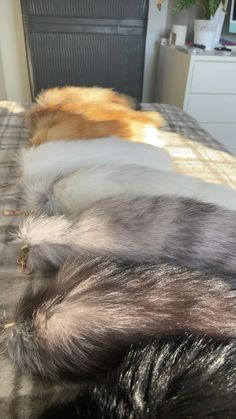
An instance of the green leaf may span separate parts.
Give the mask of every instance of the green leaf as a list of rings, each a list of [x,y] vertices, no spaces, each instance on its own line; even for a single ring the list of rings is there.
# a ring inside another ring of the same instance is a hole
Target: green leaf
[[[192,5],[196,3],[196,0],[177,0],[175,3],[174,7],[174,11],[179,11],[185,9],[183,8],[188,8],[192,6]]]
[[[221,0],[209,0],[209,11],[212,16],[214,16],[215,13],[219,6],[221,2]]]

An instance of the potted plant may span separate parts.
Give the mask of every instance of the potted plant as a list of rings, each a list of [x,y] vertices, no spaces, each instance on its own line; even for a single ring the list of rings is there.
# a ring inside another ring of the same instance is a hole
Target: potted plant
[[[203,15],[204,19],[208,20],[213,16],[215,15],[219,7],[221,7],[225,14],[227,5],[225,0],[176,0],[174,7],[174,11],[180,11],[184,9],[184,8],[188,8],[194,5],[194,4],[198,4],[201,8],[203,12]]]
[[[174,11],[180,11],[185,8],[189,8],[195,4],[198,4],[201,8],[203,12],[203,19],[196,19],[194,23],[194,43],[199,44],[204,44],[207,50],[211,50],[219,41],[227,7],[228,0],[176,0],[174,8]]]
[[[189,8],[197,3],[201,7],[203,14],[203,19],[196,19],[194,26],[194,43],[198,44],[202,44],[206,46],[206,49],[210,49],[219,42],[227,7],[228,0],[176,0],[174,7],[174,11],[180,11],[185,8]],[[158,10],[161,10],[161,7],[164,0],[157,0],[157,6]]]

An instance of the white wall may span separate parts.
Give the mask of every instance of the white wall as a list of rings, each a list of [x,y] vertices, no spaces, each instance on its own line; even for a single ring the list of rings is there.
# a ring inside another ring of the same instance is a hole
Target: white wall
[[[21,15],[20,0],[0,0],[0,101],[5,99],[22,102],[26,102],[31,101],[31,97],[27,64]]]
[[[3,68],[2,60],[1,49],[0,50],[0,100],[6,100],[7,98],[6,90],[5,86],[5,82]]]
[[[160,11],[159,12],[156,6],[156,0],[149,0],[149,11],[147,33],[146,41],[145,58],[144,74],[143,93],[143,102],[150,102],[154,101],[155,97],[155,93],[156,73],[158,57],[160,42],[161,37],[165,36],[166,30],[167,19],[168,5],[168,0],[165,0]]]

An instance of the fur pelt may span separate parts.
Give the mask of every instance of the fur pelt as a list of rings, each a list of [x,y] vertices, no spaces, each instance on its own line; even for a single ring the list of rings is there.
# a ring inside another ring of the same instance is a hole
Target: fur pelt
[[[74,379],[87,380],[92,379],[118,364],[130,345],[159,334],[174,334],[186,332],[205,333],[211,336],[236,337],[236,300],[235,279],[221,278],[210,274],[165,264],[156,265],[148,264],[127,264],[119,260],[88,257],[79,261],[70,261],[60,272],[57,278],[52,281],[42,290],[24,297],[20,303],[14,319],[15,324],[5,339],[10,359],[24,372],[38,373],[43,377],[55,380],[62,379]]]
[[[61,88],[52,89],[41,94],[38,100],[38,105],[32,107],[26,114],[26,126],[32,130],[31,144],[38,145],[44,142],[63,139],[64,140],[71,140],[88,139],[106,137],[114,135],[127,140],[138,141],[147,141],[157,138],[158,134],[157,129],[165,125],[164,119],[158,112],[140,111],[136,111],[128,106],[134,102],[126,97],[108,89],[96,88],[81,88],[68,87],[60,89]]]
[[[25,126],[29,129],[33,130],[36,128],[38,120],[43,115],[46,110],[59,110],[61,105],[67,105],[72,103],[83,104],[94,104],[98,105],[102,103],[114,103],[129,108],[135,108],[136,104],[133,98],[119,93],[109,88],[93,87],[65,86],[63,87],[58,87],[42,90],[37,96],[35,100],[37,103],[28,109],[25,114]]]
[[[160,262],[165,261],[174,261],[189,267],[229,273],[236,273],[236,212],[222,209],[222,208],[192,200],[168,195],[156,197],[137,197],[126,194],[101,200],[73,221],[62,216],[31,218],[26,219],[20,227],[16,240],[23,245],[27,245],[29,250],[29,266],[34,269],[60,268],[68,256],[80,254],[86,252],[97,255],[120,257],[127,260]]]
[[[81,169],[69,175],[54,183],[54,177],[46,176],[42,176],[31,179],[27,179],[24,185],[24,197],[28,208],[38,214],[54,215],[59,214],[77,215],[90,207],[98,200],[124,193],[133,193],[139,195],[144,195],[157,196],[165,194],[171,194],[184,197],[197,199],[204,202],[216,204],[229,209],[236,210],[236,190],[231,189],[222,185],[204,182],[196,178],[177,173],[150,169],[144,167],[131,165],[125,166],[120,166],[110,165],[87,167]]]
[[[92,419],[96,418],[103,419],[142,419],[146,418],[153,419],[184,419],[188,418],[195,419],[203,418],[220,419],[224,418],[235,419],[236,415],[236,344],[235,339],[223,344],[216,340],[185,335],[177,338],[170,337],[155,340],[146,344],[135,345],[131,348],[121,364],[117,369],[109,373],[105,380],[89,388],[83,395],[78,397],[76,401],[66,406],[60,406],[44,413],[39,419],[56,419],[68,417],[72,419]]]
[[[136,108],[136,101],[132,98],[126,95],[117,92],[112,89],[108,88],[93,86],[95,87],[68,86],[64,86],[62,87],[56,87],[47,89],[40,92],[36,98],[36,102],[39,106],[44,107],[49,107],[63,103],[64,104],[75,102],[84,103],[90,103],[94,104],[105,103],[113,103],[121,105],[130,108]]]
[[[171,170],[171,159],[166,151],[156,147],[146,144],[125,142],[115,137],[83,141],[56,141],[43,144],[36,148],[27,148],[22,150],[18,158],[19,167],[23,182],[28,182],[40,176],[49,178],[51,183],[59,177],[69,174],[81,168],[95,165],[112,164],[114,163],[122,165],[129,164],[135,164],[155,169],[166,170]]]

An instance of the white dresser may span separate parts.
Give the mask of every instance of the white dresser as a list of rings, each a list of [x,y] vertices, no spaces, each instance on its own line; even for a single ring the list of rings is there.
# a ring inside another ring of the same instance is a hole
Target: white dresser
[[[197,54],[192,54],[167,46],[161,46],[160,53],[157,77],[157,85],[156,96],[157,102],[166,103],[178,106],[197,119],[200,124],[219,141],[223,143],[227,148],[236,154],[236,55],[232,56]]]

